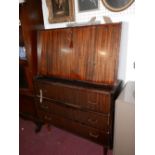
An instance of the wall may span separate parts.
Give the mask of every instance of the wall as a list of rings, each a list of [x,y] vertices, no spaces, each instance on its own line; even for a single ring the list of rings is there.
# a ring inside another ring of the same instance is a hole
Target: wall
[[[45,29],[48,29],[65,27],[70,23],[81,23],[88,22],[91,18],[95,16],[96,17],[96,21],[101,21],[99,22],[104,23],[103,16],[109,16],[112,20],[114,22],[123,22],[122,33],[120,51],[119,64],[118,75],[118,79],[121,79],[125,81],[123,82],[130,81],[130,80],[133,81],[135,80],[135,71],[133,67],[133,63],[135,60],[135,49],[134,51],[135,43],[134,37],[135,39],[135,16],[134,18],[135,3],[134,3],[127,9],[123,11],[115,13],[108,10],[103,6],[102,1],[103,0],[99,0],[99,9],[94,11],[80,12],[78,10],[78,4],[77,0],[74,0],[75,6],[75,21],[73,22],[60,23],[54,24],[50,24],[48,21],[48,10],[46,4],[46,0],[42,0],[42,7],[43,11],[44,23]]]

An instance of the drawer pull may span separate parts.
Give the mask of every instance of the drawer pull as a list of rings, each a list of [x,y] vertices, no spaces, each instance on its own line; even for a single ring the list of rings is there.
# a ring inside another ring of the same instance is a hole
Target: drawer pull
[[[89,132],[89,136],[93,137],[94,138],[98,138],[100,136],[91,132]]]
[[[43,94],[42,93],[42,89],[40,89],[40,103],[42,103]]]
[[[73,104],[65,102],[66,103],[62,103],[65,105],[73,108],[80,108],[78,109],[82,108],[78,105]]]
[[[97,123],[97,119],[94,119],[94,120],[90,118],[88,118],[88,122],[93,123]]]

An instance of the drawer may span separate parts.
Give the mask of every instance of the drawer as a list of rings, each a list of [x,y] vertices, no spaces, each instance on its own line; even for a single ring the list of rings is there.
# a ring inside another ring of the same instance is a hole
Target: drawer
[[[92,126],[92,127],[100,129],[106,131],[108,131],[109,125],[109,117],[111,116],[99,114],[92,112],[84,111],[74,108],[72,108],[68,106],[58,103],[51,102],[47,100],[44,99],[42,103],[39,102],[39,99],[36,99],[36,101],[37,107],[38,107],[42,110],[56,115],[61,116],[68,119],[77,121],[86,125]]]
[[[61,128],[73,133],[81,136],[88,139],[106,146],[109,146],[110,139],[110,135],[111,136],[109,132],[104,132],[101,130],[96,129],[79,123],[72,121],[56,115],[48,114],[40,110],[38,112],[39,116],[44,122],[53,124],[54,125],[57,127]]]
[[[44,99],[48,99],[52,100],[56,102],[64,103],[70,105],[71,105],[80,109],[83,109],[98,112],[106,114],[110,113],[110,109],[111,101],[110,94],[102,92],[103,91],[97,91],[80,87],[74,87],[58,83],[48,82],[43,82],[37,81],[36,83],[35,81],[36,95],[39,97],[43,96],[41,97]]]
[[[109,117],[111,117],[107,115],[95,114],[91,112],[79,111],[78,109],[76,112],[75,110],[74,118],[75,120],[84,124],[95,128],[100,129],[104,131],[109,131]]]
[[[68,118],[69,119],[74,120],[74,112],[72,108],[68,107],[65,107],[67,106],[60,104],[62,103],[57,103],[53,102],[43,99],[43,102],[41,103],[40,104],[39,99],[36,98],[36,105],[39,109],[40,110],[45,111],[45,112],[61,116],[62,117]]]
[[[35,84],[36,91],[36,95],[39,97],[42,96],[42,98],[49,99],[53,100],[53,101],[71,104],[77,105],[77,106],[81,107],[82,104],[86,103],[86,99],[85,94],[81,94],[78,90],[78,89],[73,88],[66,85],[61,84],[57,83],[49,82],[43,82],[37,81]],[[79,93],[81,98],[80,99],[79,101],[79,97],[78,93]]]
[[[89,90],[87,92],[87,101],[85,105],[85,108],[90,110],[98,112],[107,114],[110,113],[111,99],[110,94],[103,93]]]

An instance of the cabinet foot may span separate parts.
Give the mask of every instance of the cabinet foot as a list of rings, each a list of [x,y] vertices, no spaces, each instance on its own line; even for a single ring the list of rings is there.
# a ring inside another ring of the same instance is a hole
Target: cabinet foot
[[[48,132],[51,132],[51,125],[49,124],[46,125]]]
[[[42,127],[43,123],[39,122],[34,123],[36,124],[36,128],[35,131],[36,133],[40,132]]]

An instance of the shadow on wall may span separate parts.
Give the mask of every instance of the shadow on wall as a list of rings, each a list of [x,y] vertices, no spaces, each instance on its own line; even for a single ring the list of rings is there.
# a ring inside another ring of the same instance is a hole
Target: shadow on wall
[[[127,63],[127,57],[128,41],[128,37],[129,23],[125,22],[123,22],[122,25],[121,41],[120,48],[119,60],[118,73],[118,79],[124,80],[123,81],[123,85],[126,81],[126,77]]]

